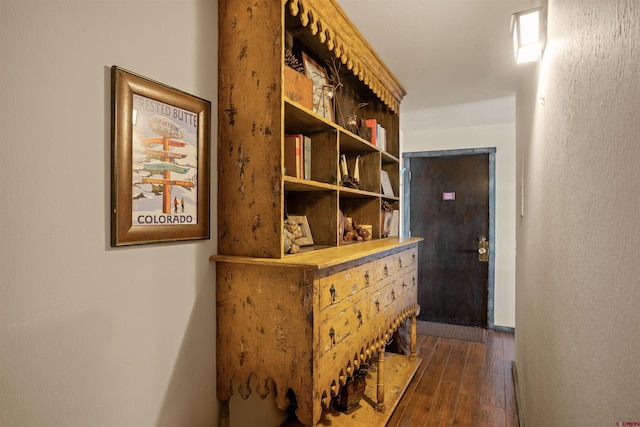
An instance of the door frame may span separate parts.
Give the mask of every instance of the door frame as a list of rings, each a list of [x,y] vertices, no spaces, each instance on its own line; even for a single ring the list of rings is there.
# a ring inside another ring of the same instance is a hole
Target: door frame
[[[411,220],[410,216],[411,172],[411,158],[418,158],[468,155],[479,154],[488,154],[489,160],[489,245],[487,310],[487,328],[491,330],[497,330],[494,324],[495,260],[495,187],[496,183],[495,178],[495,163],[496,147],[442,150],[411,152],[407,152],[403,153],[403,168],[407,171],[408,178],[405,182],[406,184],[403,189],[403,205],[402,209],[403,225],[403,235],[410,236],[410,228]]]

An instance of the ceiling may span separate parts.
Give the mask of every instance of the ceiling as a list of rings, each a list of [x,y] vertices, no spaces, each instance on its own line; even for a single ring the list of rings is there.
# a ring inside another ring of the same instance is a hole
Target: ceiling
[[[510,21],[512,13],[530,8],[531,0],[336,0],[377,53],[408,92],[401,105],[404,112],[477,102],[514,95],[516,91],[517,78],[510,33]]]

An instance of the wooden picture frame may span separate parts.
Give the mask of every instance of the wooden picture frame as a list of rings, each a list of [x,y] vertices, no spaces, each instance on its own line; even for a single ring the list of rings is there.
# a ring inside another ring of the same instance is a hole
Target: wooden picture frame
[[[335,122],[333,107],[333,97],[335,90],[329,83],[329,79],[326,69],[315,61],[304,52],[302,52],[303,63],[306,77],[312,81],[313,94],[312,99],[313,111],[328,120]]]
[[[111,70],[112,100],[111,132],[112,136],[111,179],[111,247],[139,244],[210,238],[210,160],[211,106],[210,102],[120,68],[114,65]]]
[[[300,246],[313,246],[314,243],[307,217],[306,215],[288,215],[289,219],[293,220],[300,225],[303,235],[301,238],[296,239],[296,243]]]

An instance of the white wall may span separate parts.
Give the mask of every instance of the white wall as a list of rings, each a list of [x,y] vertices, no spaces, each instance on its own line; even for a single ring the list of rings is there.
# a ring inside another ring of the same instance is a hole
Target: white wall
[[[516,215],[515,106],[515,97],[508,97],[474,103],[401,114],[401,127],[404,133],[403,152],[411,152],[496,147],[496,216],[494,306],[494,325],[515,328],[515,219]]]
[[[140,1],[104,0],[87,1],[3,0],[0,4],[0,133],[0,198],[3,202],[0,224],[0,343],[0,425],[16,427],[59,426],[67,427],[216,426],[218,406],[215,394],[215,304],[214,267],[207,258],[216,251],[215,208],[212,212],[212,240],[112,249],[109,244],[110,166],[110,66],[115,64],[212,101],[215,118],[217,91],[217,2],[201,0]],[[215,158],[212,154],[212,202],[216,196]],[[215,119],[212,143],[215,148]]]
[[[531,69],[517,96],[518,156],[522,162],[524,216],[518,220],[516,360],[523,412],[527,426],[611,426],[640,421],[640,298],[638,250],[640,239],[640,200],[637,195],[640,184],[640,19],[640,2],[624,0],[584,0],[577,2],[550,0],[548,7],[549,41],[539,70]]]

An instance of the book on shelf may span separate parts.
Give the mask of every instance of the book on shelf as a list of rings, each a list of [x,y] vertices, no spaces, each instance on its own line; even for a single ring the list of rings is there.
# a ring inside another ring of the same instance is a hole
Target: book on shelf
[[[399,234],[399,219],[400,215],[399,210],[393,210],[392,215],[392,217],[389,229],[389,236],[392,237],[397,237]]]
[[[366,119],[365,122],[366,126],[370,129],[371,135],[371,144],[379,148],[384,151],[386,151],[386,129],[378,123],[376,119]]]
[[[303,175],[304,179],[311,180],[311,138],[303,134]]]
[[[366,126],[370,129],[371,137],[371,144],[376,147],[377,141],[377,137],[376,139],[377,133],[377,120],[375,119],[366,119],[365,122]]]
[[[386,151],[386,129],[380,125],[378,123],[377,128],[378,129],[377,138],[378,143],[377,145],[381,150]]]
[[[291,135],[285,135],[284,147],[285,175],[303,179],[311,179],[311,138],[301,134],[293,134]]]

